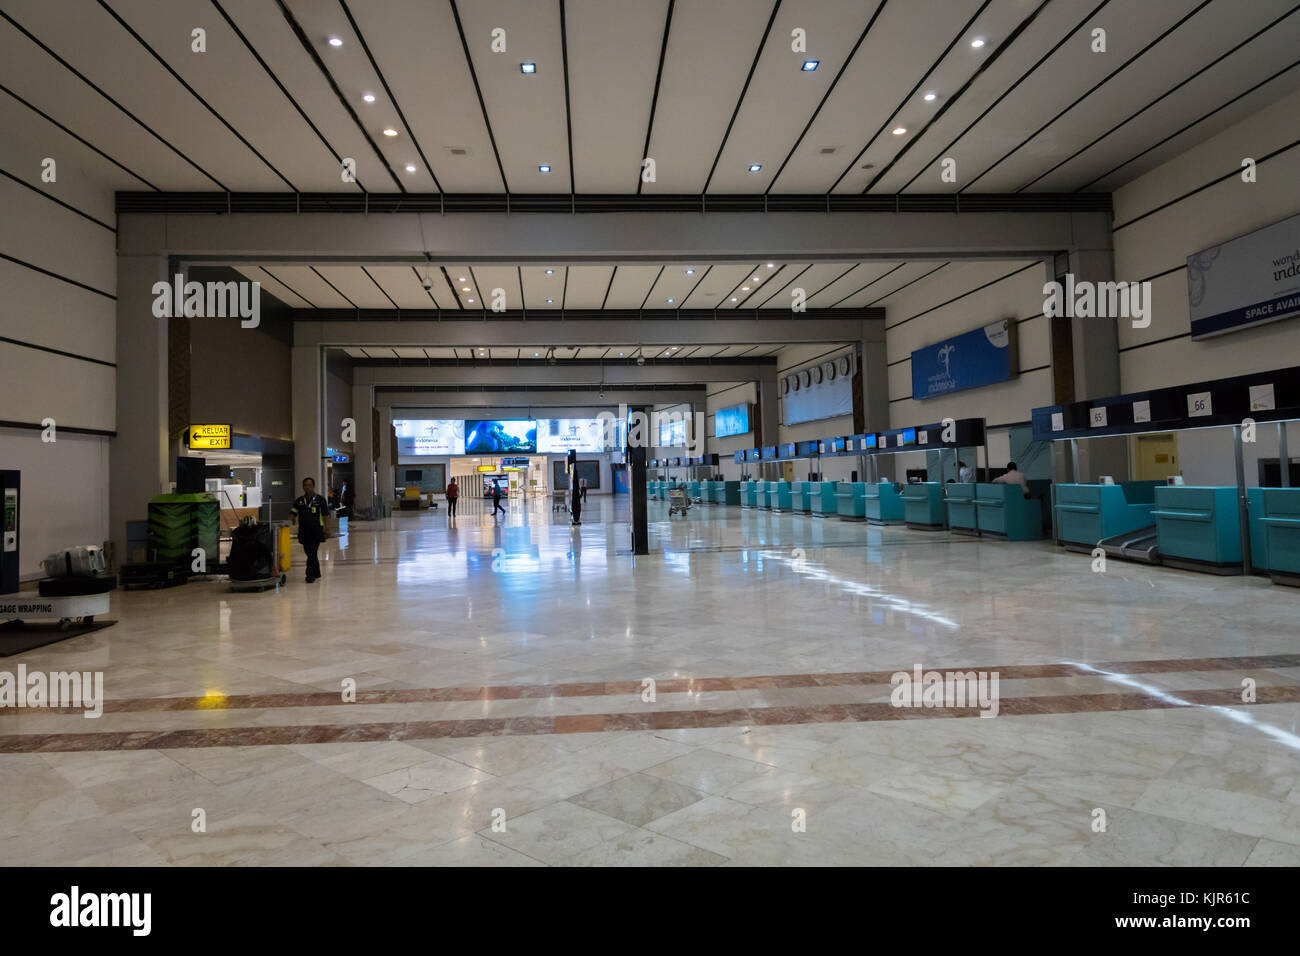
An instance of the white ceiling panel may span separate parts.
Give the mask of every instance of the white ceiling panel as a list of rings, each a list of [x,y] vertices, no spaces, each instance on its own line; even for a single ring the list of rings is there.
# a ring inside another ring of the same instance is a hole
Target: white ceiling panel
[[[353,304],[334,288],[311,267],[276,264],[263,268],[271,277],[298,295],[309,300],[317,308],[354,308]]]
[[[529,0],[476,0],[458,5],[469,50],[510,191],[529,193],[568,192],[570,187],[562,47],[557,5]],[[496,27],[506,30],[507,52],[492,53],[492,32]],[[536,63],[536,73],[524,75],[519,66],[524,62]],[[543,175],[538,167],[549,164],[551,172]]]
[[[742,293],[734,292],[753,272],[756,264],[740,264],[728,263],[712,265],[687,299],[685,307],[693,309],[734,308],[737,304],[729,301],[733,293],[738,300]]]
[[[605,307],[612,309],[640,309],[661,270],[661,266],[625,265],[616,268]]]
[[[611,278],[614,272],[614,266],[577,266],[566,268],[567,280],[563,292],[562,304],[567,308],[580,309],[597,309],[601,308],[611,283]]]
[[[606,0],[567,0],[566,20],[575,180],[577,192],[610,194],[635,192],[639,180],[668,4],[667,0],[631,3],[611,3]],[[626,43],[628,37],[636,37],[638,42]]]
[[[503,303],[506,310],[517,310],[522,308],[524,301],[519,282],[519,270],[513,266],[474,266],[471,273],[476,280],[476,286],[482,294],[481,301],[487,309],[495,309],[499,301]]]
[[[454,308],[455,304],[438,269],[434,266],[428,270],[432,287],[428,292],[422,287],[421,275],[424,271],[422,266],[419,273],[410,266],[368,266],[367,271],[400,309]]]
[[[564,296],[567,270],[563,267],[538,267],[522,267],[524,305],[526,309],[547,310],[558,310],[564,307]]]
[[[261,288],[292,308],[314,308],[319,307],[316,303],[300,295],[277,279],[260,266],[243,266],[236,269],[251,281],[260,282]]]
[[[366,268],[357,266],[322,266],[316,268],[321,277],[332,285],[356,307],[368,309],[394,309],[394,303],[375,282]]]

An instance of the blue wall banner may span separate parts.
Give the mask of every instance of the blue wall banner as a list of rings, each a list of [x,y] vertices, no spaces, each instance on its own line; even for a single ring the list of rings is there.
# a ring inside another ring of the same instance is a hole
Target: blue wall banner
[[[1188,257],[1187,272],[1192,339],[1201,339],[1262,324],[1300,313],[1300,214]]]
[[[1007,381],[1018,373],[1018,353],[1015,321],[1002,320],[911,352],[913,399],[921,400],[941,396],[949,393]]]

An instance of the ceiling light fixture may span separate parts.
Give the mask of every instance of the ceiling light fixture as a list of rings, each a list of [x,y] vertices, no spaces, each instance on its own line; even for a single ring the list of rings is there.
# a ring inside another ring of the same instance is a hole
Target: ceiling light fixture
[[[365,93],[362,98],[364,102],[369,103],[375,102],[375,97],[373,93]]]
[[[551,172],[551,166],[547,164],[543,164],[538,167],[540,173],[547,174]]]
[[[732,297],[731,300],[733,302],[737,302],[738,300],[738,298],[736,297]]]
[[[982,38],[976,37],[978,38],[973,39],[971,43],[972,48],[978,49],[983,47],[985,44],[985,40]]]
[[[665,300],[668,304],[672,304],[674,303],[674,299],[673,297],[669,297]]]
[[[340,47],[343,45],[343,41],[339,38],[335,36],[328,37],[328,45],[335,47]]]
[[[907,134],[907,128],[899,126],[892,130],[893,135],[899,136]]]
[[[688,275],[693,275],[695,274],[695,270],[693,268],[689,268],[685,270],[687,276]]]
[[[462,291],[467,292],[468,292],[472,291],[470,287],[463,287]]]
[[[555,272],[554,271],[553,269],[548,269],[544,271],[546,275],[551,275]]]
[[[554,301],[553,298],[549,298],[545,300],[547,304],[553,304]]]
[[[749,173],[756,173],[761,170],[762,167],[761,164],[751,164],[748,168]]]
[[[521,62],[520,67],[521,73],[526,74],[535,74],[537,68],[535,62]]]
[[[775,267],[774,263],[769,262],[768,264],[767,262],[767,269],[771,269]]]
[[[405,167],[405,171],[408,173],[416,173],[416,166],[412,164],[407,164]]]
[[[749,291],[751,287],[746,286],[742,286],[742,291]]]
[[[473,298],[469,298],[467,301],[472,304],[474,301],[474,299]]]
[[[390,127],[387,127],[382,131],[384,136],[391,137],[395,137],[399,134],[395,129]]]
[[[923,98],[926,102],[933,102],[937,98],[937,94],[933,92],[927,92]]]
[[[802,65],[801,70],[805,72],[811,72],[816,70],[819,64],[819,60],[806,60]]]

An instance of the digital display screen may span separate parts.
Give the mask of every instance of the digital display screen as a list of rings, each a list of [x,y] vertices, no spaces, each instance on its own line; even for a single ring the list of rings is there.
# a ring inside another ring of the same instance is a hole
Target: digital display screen
[[[845,437],[840,437],[833,440],[833,449],[837,452],[842,452],[846,450],[847,443]]]
[[[714,421],[715,437],[725,437],[745,434],[750,431],[749,416],[749,404],[746,403],[720,409],[715,412]]]
[[[668,419],[659,421],[659,447],[668,447],[683,446],[687,445],[686,436],[686,419]]]
[[[864,449],[868,449],[877,447],[877,437],[874,433],[862,436],[862,446]]]
[[[555,419],[538,421],[536,436],[538,453],[562,453],[572,450],[585,453],[595,453],[605,451],[605,422],[600,419]]]
[[[916,432],[915,428],[904,429],[902,436],[904,445],[915,444],[916,442]]]
[[[745,454],[745,462],[755,462],[760,460],[760,449],[747,449],[744,454]]]
[[[488,454],[530,452],[537,452],[538,423],[534,420],[464,420],[464,454]]]
[[[465,421],[459,420],[394,419],[393,423],[397,438],[399,457],[408,456],[416,457],[450,455],[460,455],[465,453]]]

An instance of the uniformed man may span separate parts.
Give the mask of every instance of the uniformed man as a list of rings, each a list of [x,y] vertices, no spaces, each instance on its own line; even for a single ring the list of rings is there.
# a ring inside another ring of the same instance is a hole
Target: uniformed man
[[[302,545],[307,558],[306,582],[311,583],[318,579],[321,575],[317,554],[318,547],[327,536],[327,527],[326,523],[329,511],[327,501],[316,493],[314,478],[305,478],[302,483],[304,494],[296,499],[290,511],[291,516],[298,529],[298,540]]]

